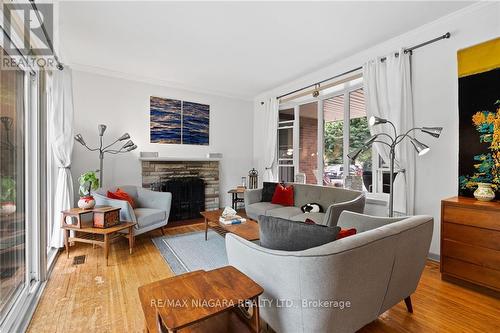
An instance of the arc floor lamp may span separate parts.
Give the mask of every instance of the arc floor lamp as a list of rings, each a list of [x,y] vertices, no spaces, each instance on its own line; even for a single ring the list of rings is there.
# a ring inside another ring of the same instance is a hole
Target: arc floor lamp
[[[430,147],[409,135],[415,131],[420,131],[428,134],[436,138],[439,138],[443,127],[415,127],[402,134],[398,134],[395,125],[389,120],[373,116],[369,120],[369,125],[374,126],[387,123],[392,126],[394,134],[380,133],[372,136],[372,137],[365,141],[363,146],[348,154],[348,158],[353,161],[357,158],[359,154],[371,147],[373,143],[380,143],[389,147],[390,151],[389,155],[390,159],[390,180],[389,213],[389,217],[393,217],[394,213],[393,202],[393,192],[395,149],[397,145],[407,138],[408,138],[414,147],[418,155],[421,156],[430,151]],[[385,141],[378,138],[388,138]]]
[[[95,148],[91,148],[87,146],[81,134],[75,135],[74,139],[86,148],[91,151],[98,151],[99,153],[100,166],[99,171],[99,183],[101,187],[103,183],[103,162],[105,153],[116,154],[129,152],[137,148],[137,144],[136,146],[131,139],[130,141],[130,135],[127,133],[125,133],[121,136],[108,145],[103,147],[103,136],[107,126],[102,124],[98,124],[99,143],[100,141],[99,147]],[[123,146],[119,149],[110,148],[119,141],[124,141],[124,140],[128,140]]]

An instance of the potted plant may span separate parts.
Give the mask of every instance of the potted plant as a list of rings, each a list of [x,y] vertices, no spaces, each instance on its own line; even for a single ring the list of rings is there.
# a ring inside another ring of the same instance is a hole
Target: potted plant
[[[79,185],[80,183],[79,190],[80,198],[78,202],[78,207],[82,209],[90,209],[94,208],[95,204],[94,198],[91,194],[91,191],[99,188],[99,180],[96,175],[96,171],[89,171],[82,174],[79,178]]]
[[[16,212],[16,184],[15,180],[11,177],[5,176],[0,177],[0,211],[1,215],[5,215],[12,214]]]

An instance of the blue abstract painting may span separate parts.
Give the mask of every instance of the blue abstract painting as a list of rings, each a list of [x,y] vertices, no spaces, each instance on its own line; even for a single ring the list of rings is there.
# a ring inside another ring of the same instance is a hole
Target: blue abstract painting
[[[150,139],[152,143],[161,143],[180,144],[182,139],[182,131],[181,127],[182,123],[182,101],[178,100],[161,98],[152,96],[150,99]]]
[[[209,105],[150,96],[150,143],[177,144],[204,145],[209,145]]]
[[[189,102],[183,102],[182,109],[182,144],[203,145],[209,145],[209,105]]]

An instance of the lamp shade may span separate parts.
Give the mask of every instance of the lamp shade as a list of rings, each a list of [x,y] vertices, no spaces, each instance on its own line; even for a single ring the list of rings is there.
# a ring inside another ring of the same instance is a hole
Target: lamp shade
[[[378,135],[375,135],[365,141],[364,144],[364,145],[368,147],[369,146],[377,139]]]
[[[132,140],[130,140],[126,142],[122,148],[123,149],[125,149],[133,146],[134,144]]]
[[[410,136],[410,140],[417,152],[420,157],[430,151],[430,148],[426,145],[417,140],[418,139],[412,138]]]
[[[347,156],[350,160],[354,161],[365,148],[363,147],[364,148],[359,148],[352,152],[348,154],[347,155]]]
[[[441,133],[443,129],[443,127],[423,127],[422,126],[421,131],[430,135],[434,137],[439,138]]]
[[[75,135],[74,139],[82,145],[84,146],[86,145],[82,135],[80,134],[76,134],[78,135]]]
[[[6,130],[10,130],[12,128],[13,120],[11,117],[6,116],[2,116],[0,119]]]
[[[136,149],[137,148],[137,144],[136,146],[135,144],[131,146],[126,149],[128,152],[129,152]]]
[[[384,123],[387,123],[387,120],[379,117],[373,116],[372,115],[369,119],[369,125],[372,126]]]
[[[121,141],[125,140],[130,139],[130,135],[127,133],[125,133],[117,139],[120,141]]]
[[[99,136],[103,136],[104,133],[107,127],[107,126],[103,124],[99,124],[98,126],[98,130]]]

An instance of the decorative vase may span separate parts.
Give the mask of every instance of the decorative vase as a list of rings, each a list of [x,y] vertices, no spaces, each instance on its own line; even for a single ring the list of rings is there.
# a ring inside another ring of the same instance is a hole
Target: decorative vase
[[[78,207],[81,209],[91,209],[95,207],[95,203],[96,204],[93,196],[85,196],[80,198],[78,202]]]
[[[2,202],[0,205],[0,214],[3,215],[8,215],[12,214],[16,212],[16,204],[13,202]]]
[[[490,183],[477,183],[478,187],[474,192],[474,196],[477,200],[482,201],[490,201],[494,199],[495,198],[495,194],[492,188],[492,184]]]

